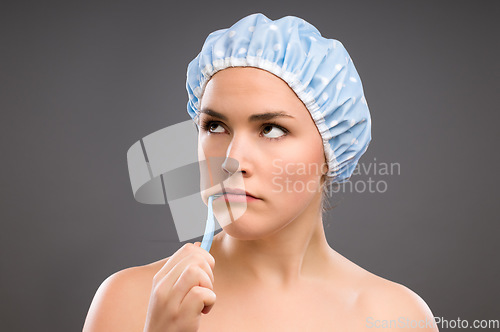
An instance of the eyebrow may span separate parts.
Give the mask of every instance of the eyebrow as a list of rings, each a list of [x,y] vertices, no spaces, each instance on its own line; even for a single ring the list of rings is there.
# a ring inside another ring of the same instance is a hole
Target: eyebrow
[[[272,118],[283,117],[294,118],[293,116],[282,111],[277,111],[275,112],[269,112],[257,114],[254,114],[249,117],[249,121],[251,122],[260,121],[264,121],[274,119]],[[224,115],[220,113],[208,108],[203,108],[205,109],[200,110],[200,113],[203,113],[220,119],[226,121],[229,119]]]

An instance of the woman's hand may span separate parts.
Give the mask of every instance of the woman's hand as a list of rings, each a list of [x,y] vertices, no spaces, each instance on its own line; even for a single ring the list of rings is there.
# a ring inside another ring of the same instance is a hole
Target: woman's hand
[[[213,272],[215,261],[212,255],[200,247],[201,243],[197,242],[196,244],[188,243],[175,252],[153,278],[153,283],[144,330],[145,332],[168,331],[197,332],[201,314],[207,314],[214,305],[216,298],[213,288],[214,277]]]

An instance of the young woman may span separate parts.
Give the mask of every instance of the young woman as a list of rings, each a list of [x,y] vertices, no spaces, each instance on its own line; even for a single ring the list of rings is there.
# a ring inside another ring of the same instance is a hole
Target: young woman
[[[326,240],[322,220],[322,209],[328,184],[346,182],[371,139],[371,120],[359,77],[348,54],[338,41],[323,38],[313,26],[301,19],[291,16],[272,21],[260,13],[243,18],[228,29],[219,30],[209,35],[201,52],[189,65],[187,87],[189,97],[188,112],[199,126],[199,149],[207,156],[225,156],[239,162],[236,167],[224,163],[224,172],[240,173],[244,182],[246,210],[243,215],[225,226],[214,238],[210,252],[200,248],[200,243],[186,244],[170,257],[148,265],[130,268],[116,273],[105,280],[98,290],[90,308],[83,331],[358,331],[376,328],[416,328],[437,331],[431,311],[422,299],[408,288],[374,275],[346,259],[331,248]],[[228,191],[224,200],[236,201],[242,197]]]

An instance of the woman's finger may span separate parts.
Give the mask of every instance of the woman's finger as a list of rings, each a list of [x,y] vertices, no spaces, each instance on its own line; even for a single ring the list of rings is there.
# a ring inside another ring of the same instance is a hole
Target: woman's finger
[[[197,286],[203,287],[208,289],[213,290],[213,286],[212,282],[205,271],[196,265],[188,265],[184,270],[180,276],[172,287],[171,294],[171,300],[173,303],[180,304],[192,287]]]
[[[214,305],[216,301],[216,294],[210,289],[204,287],[198,286],[193,286],[190,290],[185,297],[181,303],[180,307],[180,311],[188,317],[197,317],[202,312],[206,314],[211,310]]]
[[[215,260],[212,255],[205,250],[199,247],[200,246],[195,244],[187,243],[171,256],[161,269],[157,272],[153,279],[153,280],[158,282],[163,279],[164,276],[171,271],[173,267],[179,263],[183,258],[190,254],[196,254],[200,255],[205,258],[211,268],[213,269],[215,265]]]

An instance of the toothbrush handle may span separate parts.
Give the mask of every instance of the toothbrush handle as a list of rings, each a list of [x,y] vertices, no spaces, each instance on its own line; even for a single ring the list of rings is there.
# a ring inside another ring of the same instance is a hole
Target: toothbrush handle
[[[213,239],[215,229],[215,225],[213,211],[213,207],[212,207],[214,196],[210,196],[208,200],[208,214],[205,231],[202,241],[201,246],[201,248],[205,249],[208,253],[210,250]]]

